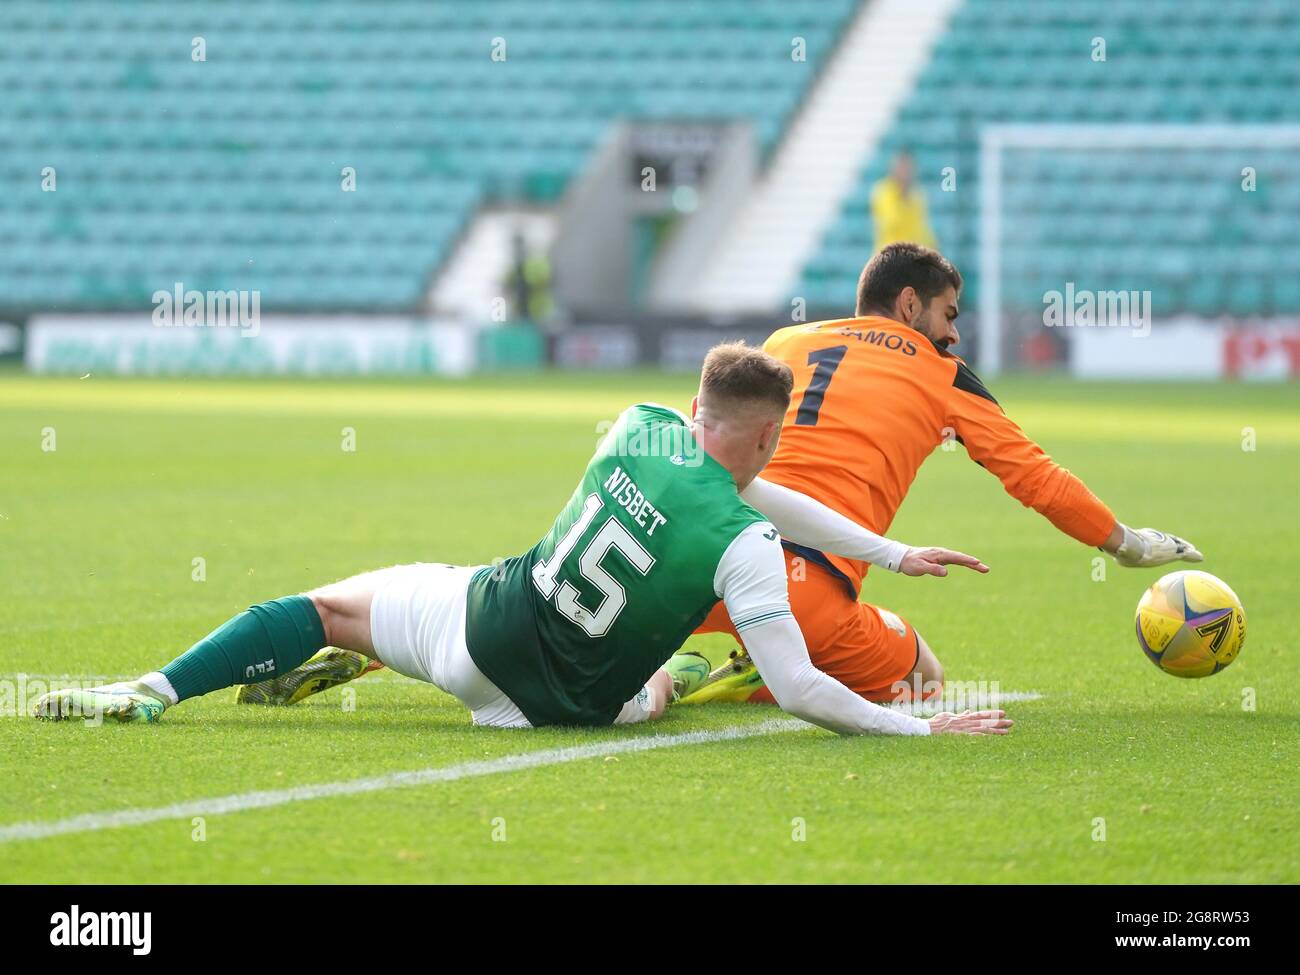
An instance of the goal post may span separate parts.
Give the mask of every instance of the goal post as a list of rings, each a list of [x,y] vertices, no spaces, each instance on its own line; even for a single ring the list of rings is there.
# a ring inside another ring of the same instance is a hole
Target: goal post
[[[1032,284],[1037,270],[1040,282],[1055,259],[1064,283],[1074,280],[1069,265],[1108,246],[1106,236],[1118,227],[1131,248],[1130,256],[1138,257],[1137,266],[1124,267],[1122,247],[1108,264],[1117,276],[1145,274],[1164,287],[1163,295],[1180,293],[1198,277],[1218,269],[1197,266],[1197,257],[1258,230],[1258,241],[1248,240],[1245,245],[1274,248],[1280,243],[1300,260],[1300,222],[1290,223],[1261,207],[1276,207],[1281,196],[1258,195],[1242,208],[1228,193],[1255,192],[1254,178],[1271,181],[1273,192],[1300,195],[1300,124],[1195,124],[1023,123],[985,126],[979,135],[978,263],[979,369],[993,375],[1005,369],[1012,342],[1044,308],[1041,290],[1034,309]],[[1050,188],[1057,199],[1039,202],[1068,221],[1105,206],[1093,239],[1076,245],[1077,255],[1070,255],[1070,244],[1054,240],[1049,221],[1034,204],[1032,181],[1026,193],[1026,170],[1050,171],[1050,165],[1065,170]],[[1126,186],[1119,154],[1127,154],[1128,163],[1145,166]],[[1166,189],[1150,168],[1162,162],[1175,181]],[[1157,215],[1176,229],[1175,239],[1160,239]],[[1117,201],[1100,200],[1097,192],[1105,193],[1109,171]],[[1203,290],[1200,303],[1208,309],[1215,301],[1213,289]],[[1007,287],[1008,273],[1019,275],[1019,287]],[[1289,266],[1275,269],[1280,274],[1300,271]],[[1232,234],[1223,234],[1224,221],[1231,225]],[[1080,183],[1069,184],[1071,168]],[[1281,303],[1293,301],[1288,291]]]

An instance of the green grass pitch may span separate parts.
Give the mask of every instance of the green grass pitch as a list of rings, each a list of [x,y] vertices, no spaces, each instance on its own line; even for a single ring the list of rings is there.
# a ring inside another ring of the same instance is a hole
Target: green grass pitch
[[[55,837],[0,841],[0,879],[6,882],[653,881],[925,882],[1295,882],[1300,880],[1300,746],[1295,635],[1300,523],[1294,515],[1300,460],[1300,394],[1294,386],[1077,384],[1058,377],[994,382],[1006,410],[1129,522],[1187,534],[1243,599],[1250,623],[1245,647],[1232,667],[1208,680],[1180,681],[1158,672],[1135,645],[1132,613],[1143,588],[1163,570],[1122,570],[1106,559],[1104,580],[1094,580],[1094,552],[1061,536],[957,450],[931,456],[891,531],[905,542],[957,546],[985,558],[993,573],[917,580],[871,574],[865,595],[912,620],[945,662],[950,677],[1043,696],[1007,706],[1019,724],[1003,739],[841,739],[816,729],[626,753],[442,782],[113,828],[101,828],[108,813],[503,758],[540,749],[730,728],[780,717],[773,708],[739,705],[675,709],[653,729],[476,731],[455,701],[430,687],[382,673],[288,710],[236,707],[231,691],[185,704],[151,727],[44,725],[15,713],[50,675],[133,675],[158,666],[244,606],[377,566],[406,561],[486,562],[531,546],[566,498],[605,421],[635,399],[687,405],[690,377],[635,375],[539,375],[421,383],[161,381],[0,378],[0,827],[87,815],[84,827]]]

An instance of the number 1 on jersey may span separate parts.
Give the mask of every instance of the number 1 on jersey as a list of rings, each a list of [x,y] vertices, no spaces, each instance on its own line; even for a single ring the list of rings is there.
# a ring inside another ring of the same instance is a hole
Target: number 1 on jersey
[[[808,355],[808,364],[816,367],[802,399],[795,420],[795,425],[813,426],[817,424],[825,395],[834,374],[847,351],[846,344],[812,351]]]

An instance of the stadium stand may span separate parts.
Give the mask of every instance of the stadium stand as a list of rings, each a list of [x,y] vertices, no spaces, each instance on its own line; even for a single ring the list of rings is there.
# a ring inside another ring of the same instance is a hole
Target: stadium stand
[[[1039,0],[964,0],[887,135],[875,149],[792,293],[820,309],[851,309],[856,278],[873,244],[867,197],[897,149],[908,146],[916,157],[940,246],[967,275],[966,306],[972,308],[978,292],[979,131],[990,123],[1300,123],[1300,6],[1290,0],[1159,0],[1123,6],[1100,0],[1048,4]],[[1300,203],[1300,174],[1295,150],[1253,145],[1236,155],[1217,148],[1084,154],[1013,150],[1004,161],[1005,212],[1015,217],[1005,250],[1004,301],[1040,306],[1044,291],[1074,280],[1081,287],[1149,288],[1161,312],[1245,315],[1300,312],[1300,255],[1290,217]],[[1259,189],[1242,208],[1240,179],[1245,164],[1259,169]],[[939,174],[946,165],[956,169],[960,192],[941,192]],[[1106,61],[1091,60],[1094,37],[1104,38]]]
[[[0,310],[139,308],[175,280],[197,289],[261,289],[263,309],[408,309],[416,306],[429,279],[481,202],[497,199],[556,200],[615,118],[749,118],[769,151],[856,3],[852,0],[659,0],[530,0],[372,5],[342,2],[192,4],[127,0],[70,5],[48,0],[5,0],[0,15],[0,199]],[[807,62],[791,61],[791,37],[807,39]],[[343,167],[355,168],[357,192],[340,192]],[[48,166],[56,171],[57,191],[42,192],[40,174]],[[193,37],[206,44],[206,61],[191,59]],[[505,40],[504,61],[491,59],[495,37]]]

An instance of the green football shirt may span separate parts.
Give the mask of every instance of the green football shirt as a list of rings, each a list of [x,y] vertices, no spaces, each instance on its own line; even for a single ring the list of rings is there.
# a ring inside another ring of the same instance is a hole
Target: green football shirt
[[[545,537],[526,553],[475,573],[468,589],[466,627],[467,649],[478,668],[517,705],[532,724],[607,725],[700,624],[720,598],[713,587],[719,562],[733,541],[751,525],[767,520],[739,497],[731,474],[699,448],[682,413],[665,407],[643,403],[624,411],[597,449],[572,496]]]

